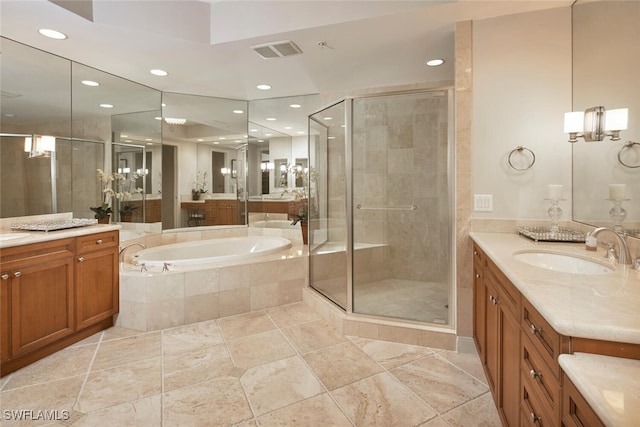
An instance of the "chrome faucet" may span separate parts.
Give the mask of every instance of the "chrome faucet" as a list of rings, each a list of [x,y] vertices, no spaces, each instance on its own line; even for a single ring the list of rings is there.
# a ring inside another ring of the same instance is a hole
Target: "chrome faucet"
[[[624,236],[620,234],[614,230],[610,228],[604,227],[599,227],[590,232],[589,235],[595,237],[603,231],[607,231],[614,235],[619,245],[619,254],[617,258],[620,264],[631,264],[632,262],[630,251],[628,247]]]
[[[172,264],[168,262],[164,262],[163,267],[163,272],[167,272],[170,271],[170,267],[172,267]]]
[[[138,242],[134,242],[120,248],[119,253],[122,257],[122,259],[120,260],[124,261],[124,257],[123,254],[125,250],[133,246],[139,245],[142,249],[146,249],[146,246],[142,243]]]

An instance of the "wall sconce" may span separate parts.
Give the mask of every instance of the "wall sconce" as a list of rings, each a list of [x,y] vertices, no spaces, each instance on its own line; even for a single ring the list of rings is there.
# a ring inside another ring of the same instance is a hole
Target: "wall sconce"
[[[608,111],[602,106],[598,106],[589,108],[583,112],[569,112],[565,113],[564,122],[564,132],[569,134],[569,142],[574,143],[581,137],[587,142],[602,141],[609,136],[613,142],[620,140],[620,131],[627,129],[628,121],[628,108],[613,109]]]
[[[229,175],[231,172],[231,168],[228,168],[224,167],[220,169],[221,174],[224,175]]]
[[[30,154],[28,156],[29,158],[40,157],[50,157],[52,152],[55,152],[55,146],[56,138],[53,136],[35,135],[35,134],[31,137],[25,137],[24,151]]]
[[[275,164],[271,162],[262,162],[260,166],[261,170],[261,171],[265,172],[266,171],[274,170],[275,166]]]

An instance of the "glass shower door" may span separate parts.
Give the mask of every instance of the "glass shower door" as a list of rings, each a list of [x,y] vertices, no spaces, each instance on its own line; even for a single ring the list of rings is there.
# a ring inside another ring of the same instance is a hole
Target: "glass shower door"
[[[348,306],[348,276],[350,269],[347,247],[347,195],[345,161],[346,148],[345,115],[345,102],[343,101],[309,117],[309,156],[310,168],[309,191],[309,264],[310,286],[345,310]]]
[[[353,160],[353,311],[357,313],[439,324],[451,323],[448,309],[452,266],[452,212],[451,151],[449,146],[451,90],[361,98],[353,100],[352,156]]]

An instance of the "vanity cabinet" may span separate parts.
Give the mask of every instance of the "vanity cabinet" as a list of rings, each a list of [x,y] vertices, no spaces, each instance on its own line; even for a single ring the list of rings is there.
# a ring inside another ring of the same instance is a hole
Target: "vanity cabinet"
[[[1,273],[0,288],[0,328],[0,377],[14,371],[113,324],[113,315],[118,311],[118,231],[113,231],[73,238],[68,238],[7,248],[0,252]]]
[[[238,225],[238,205],[237,200],[215,200],[215,219],[216,225]]]
[[[76,288],[77,303],[76,320],[78,328],[84,328],[102,320],[111,317],[118,312],[119,300],[118,237],[118,233],[110,232],[78,237],[78,252],[75,258]]]
[[[520,307],[520,294],[487,257],[486,258],[476,246],[474,257],[474,318],[476,322],[474,329],[476,343],[493,397],[504,425],[515,426],[519,424],[520,416],[520,364],[519,360],[520,348],[520,331],[518,314]]]
[[[562,425],[565,427],[605,427],[604,423],[602,422],[571,381],[566,374],[563,374],[563,394]]]

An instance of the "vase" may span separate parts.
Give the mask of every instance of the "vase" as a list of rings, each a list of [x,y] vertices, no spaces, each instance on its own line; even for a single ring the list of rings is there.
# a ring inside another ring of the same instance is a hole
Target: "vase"
[[[127,212],[125,213],[120,213],[120,221],[123,222],[131,222],[133,213],[131,212]]]
[[[192,192],[192,200],[195,201],[199,200],[200,196],[200,193],[199,192],[197,193]]]
[[[101,224],[109,224],[110,222],[110,214],[107,214],[105,217],[97,218],[98,223]]]
[[[308,222],[301,222],[300,221],[302,236],[304,246],[308,244]]]

